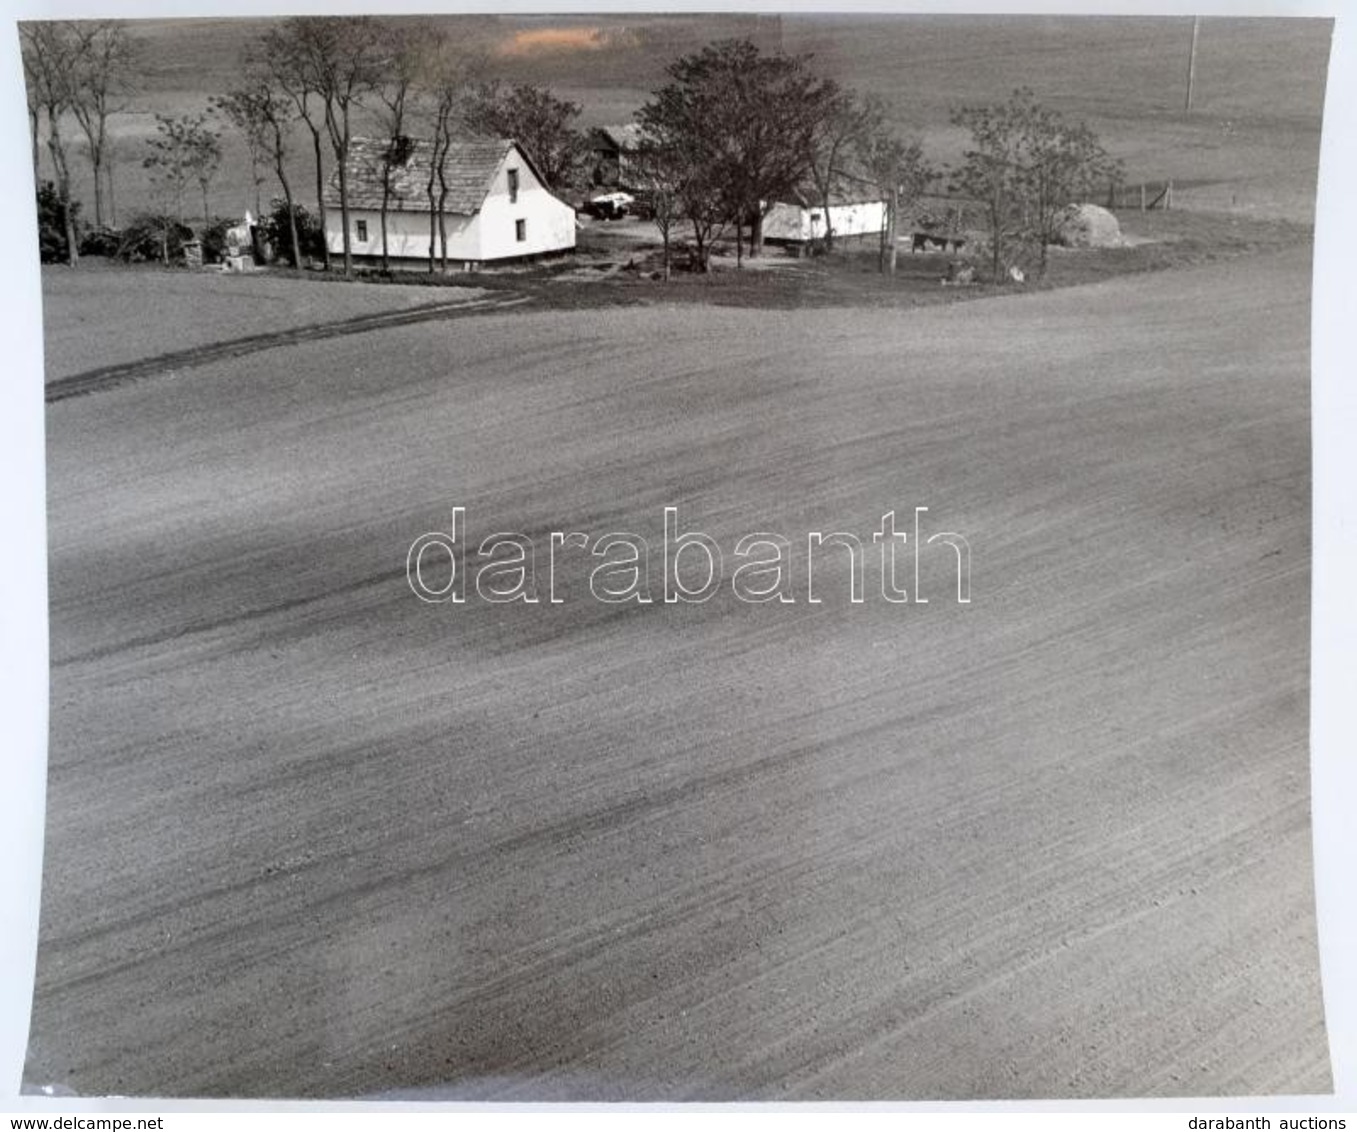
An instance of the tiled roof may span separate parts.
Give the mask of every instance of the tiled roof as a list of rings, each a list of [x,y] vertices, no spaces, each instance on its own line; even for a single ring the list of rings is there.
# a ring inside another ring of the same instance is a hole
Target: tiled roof
[[[487,194],[493,175],[513,143],[507,139],[455,140],[451,143],[445,166],[445,178],[449,188],[444,211],[450,214],[472,215],[478,212]],[[348,163],[348,194],[350,208],[379,210],[382,203],[383,158],[390,143],[384,139],[355,138],[351,141]],[[391,211],[429,212],[427,189],[432,161],[432,143],[425,139],[410,139],[410,148],[405,160],[391,170],[391,194],[388,206]],[[331,176],[326,196],[327,206],[339,207],[338,173],[337,169]],[[435,193],[440,191],[436,180]]]

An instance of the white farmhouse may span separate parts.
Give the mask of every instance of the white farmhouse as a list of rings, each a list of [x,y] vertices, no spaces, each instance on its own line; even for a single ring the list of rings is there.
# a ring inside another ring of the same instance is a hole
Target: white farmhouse
[[[826,233],[825,210],[816,193],[808,190],[792,194],[792,199],[773,203],[763,221],[763,237],[767,241],[801,245],[825,238]],[[858,236],[877,235],[885,229],[887,218],[886,202],[877,195],[833,193],[829,210],[829,224],[836,239]]]
[[[551,192],[524,151],[510,139],[452,141],[443,169],[447,192],[442,204],[449,262],[469,266],[572,250],[575,245],[576,223],[574,209]],[[435,209],[443,189],[432,167],[432,144],[424,139],[402,138],[394,149],[387,214],[387,247],[392,262],[428,261],[432,232],[437,256],[442,256],[437,217],[432,214],[429,188],[432,178]],[[351,251],[360,261],[379,262],[382,252],[383,159],[390,143],[381,139],[354,138],[347,165]],[[332,253],[343,254],[342,220],[336,170],[327,192],[326,241]]]

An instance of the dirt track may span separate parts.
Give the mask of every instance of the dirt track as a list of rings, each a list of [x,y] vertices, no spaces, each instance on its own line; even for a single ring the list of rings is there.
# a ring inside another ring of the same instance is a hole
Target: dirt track
[[[1038,295],[908,312],[615,309],[587,313],[511,312],[284,346],[51,405],[48,416],[53,680],[48,843],[30,1081],[85,1093],[638,1099],[937,1098],[1319,1092],[1330,1088],[1314,939],[1306,766],[1309,522],[1308,259],[1292,254]],[[587,598],[576,566],[561,606],[422,605],[403,578],[408,544],[465,505],[472,540],[498,530],[637,531],[658,547],[666,503],[727,549],[747,531],[853,530],[866,541],[885,510],[929,506],[926,530],[962,531],[974,547],[973,602],[953,603],[947,557],[924,557],[924,605],[898,606],[844,601],[842,574],[816,572],[825,603],[776,606],[742,606],[725,590],[706,606],[609,608]]]

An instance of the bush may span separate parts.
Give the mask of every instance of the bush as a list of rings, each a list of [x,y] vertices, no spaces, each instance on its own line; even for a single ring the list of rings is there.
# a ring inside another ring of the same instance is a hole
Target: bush
[[[117,257],[121,245],[122,234],[119,230],[107,227],[90,227],[80,237],[78,249],[81,256]]]
[[[148,213],[137,216],[123,229],[117,255],[128,262],[167,260],[172,263],[182,260],[184,243],[194,238],[192,230],[172,217]]]
[[[218,218],[209,226],[204,229],[201,237],[203,260],[204,264],[223,263],[227,252],[227,231],[231,228],[239,226],[242,221]]]
[[[261,219],[262,232],[277,258],[286,261],[293,266],[291,243],[287,204],[284,199],[276,198],[271,201],[269,214]],[[318,219],[302,205],[294,203],[293,214],[296,220],[299,247],[302,256],[318,260],[324,256],[325,238]]]
[[[65,229],[60,201],[54,184],[49,181],[42,183],[37,192],[37,213],[40,249],[40,259],[42,263],[62,262],[69,259]],[[80,203],[73,200],[70,204],[72,224],[78,234]]]

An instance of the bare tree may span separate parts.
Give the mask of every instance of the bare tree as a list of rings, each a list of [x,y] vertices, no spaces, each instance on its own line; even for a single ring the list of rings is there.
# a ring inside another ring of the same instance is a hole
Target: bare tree
[[[853,92],[827,80],[821,112],[812,121],[808,167],[821,202],[825,225],[824,245],[826,251],[832,251],[835,232],[832,221],[833,195],[844,183],[847,163],[854,147],[876,124],[877,105],[869,101],[865,103]]]
[[[1037,247],[1039,276],[1044,277],[1048,266],[1048,248],[1060,238],[1061,219],[1067,206],[1086,198],[1094,188],[1118,182],[1122,175],[1122,163],[1110,157],[1087,124],[1066,122],[1059,113],[1032,102],[1026,106],[1021,166],[1017,182],[1024,198],[1025,238]]]
[[[430,43],[430,28],[422,22],[393,24],[384,27],[379,38],[381,57],[377,64],[373,84],[378,102],[377,115],[383,128],[385,144],[381,156],[382,195],[379,216],[382,252],[382,271],[390,271],[388,220],[394,171],[407,161],[414,147],[406,132],[407,115],[416,95],[418,85],[426,68]]]
[[[69,26],[75,42],[75,55],[71,81],[71,109],[87,142],[94,186],[95,224],[100,227],[105,225],[104,183],[106,170],[111,181],[111,165],[107,164],[110,142],[107,127],[109,116],[125,108],[125,97],[130,93],[136,58],[135,45],[122,21],[102,20],[87,22],[72,22]]]
[[[262,188],[266,178],[263,163],[269,148],[269,140],[266,124],[252,117],[251,95],[242,90],[236,90],[225,96],[212,96],[209,101],[209,113],[222,113],[232,125],[238,129],[245,146],[250,172],[254,211],[256,217],[262,213]]]
[[[292,103],[311,136],[314,164],[317,213],[322,235],[326,232],[324,153],[325,122],[322,96],[315,84],[308,46],[313,37],[312,20],[297,16],[266,32],[256,48],[247,53],[247,65],[265,74]],[[327,271],[332,264],[327,238],[322,240],[322,262]]]
[[[209,200],[209,187],[220,167],[222,156],[219,134],[207,126],[205,115],[199,115],[193,121],[189,134],[189,168],[201,192],[203,208],[204,228],[211,226]]]
[[[79,44],[66,23],[28,22],[19,24],[25,72],[29,87],[30,122],[34,131],[34,163],[37,168],[37,136],[40,114],[45,114],[47,123],[47,148],[52,164],[68,263],[75,267],[79,258],[71,196],[71,180],[66,144],[60,129],[62,116],[70,109],[72,101],[72,84]]]
[[[662,142],[643,135],[634,152],[632,166],[637,184],[649,197],[651,216],[662,239],[662,267],[664,279],[668,281],[671,277],[672,265],[672,234],[682,215],[686,179],[692,168],[680,152]]]
[[[348,162],[352,139],[352,114],[359,101],[377,85],[380,60],[380,25],[369,16],[352,17],[307,17],[288,22],[302,27],[301,54],[307,86],[320,97],[325,125],[337,167],[341,217],[344,274],[352,275],[352,240],[350,224],[348,186]]]
[[[449,188],[447,177],[447,161],[454,136],[464,120],[467,94],[482,65],[481,59],[463,53],[454,46],[441,28],[431,25],[425,29],[427,37],[419,83],[419,93],[427,108],[431,127],[429,171],[425,188],[430,210],[429,271],[447,270],[447,235],[445,209]]]
[[[884,104],[874,98],[867,98],[862,105],[858,131],[852,140],[854,156],[866,180],[875,187],[886,203],[886,222],[882,231],[878,257],[878,270],[895,275],[897,266],[899,219],[907,209],[911,209],[938,175],[924,158],[922,146],[918,141],[906,141],[895,134],[888,124],[888,116]]]
[[[212,181],[221,164],[220,136],[208,127],[206,114],[171,116],[156,114],[157,134],[147,141],[149,153],[142,164],[151,171],[152,178],[173,204],[176,222],[183,223],[183,195],[189,184],[196,182],[202,194],[204,226],[211,225],[208,193]]]
[[[644,186],[658,196],[658,203],[664,210],[662,233],[667,248],[672,223],[682,216],[692,226],[695,266],[699,272],[709,272],[712,244],[720,237],[732,214],[722,167],[714,160],[692,107],[662,91],[637,114],[645,137],[636,157]],[[661,213],[656,211],[656,221],[661,224]]]
[[[24,73],[27,110],[29,120],[31,140],[31,155],[35,187],[41,187],[40,162],[40,132],[42,105],[39,95],[39,79],[36,53],[31,49],[25,28],[20,24],[22,62]]]
[[[244,133],[253,152],[267,153],[283,191],[288,218],[291,261],[294,268],[302,265],[293,191],[287,171],[287,128],[292,119],[292,103],[266,70],[247,68],[245,85],[216,100],[214,105],[239,129]]]
[[[1014,245],[1038,246],[1040,272],[1046,272],[1048,246],[1056,239],[1057,217],[1063,207],[1096,185],[1120,177],[1120,164],[1110,158],[1088,126],[1068,123],[1057,113],[1039,105],[1030,89],[1021,88],[1004,104],[964,108],[954,112],[953,122],[970,130],[972,147],[964,153],[962,165],[953,173],[956,189],[983,204],[989,235],[992,279],[1001,280],[1008,255]]]

